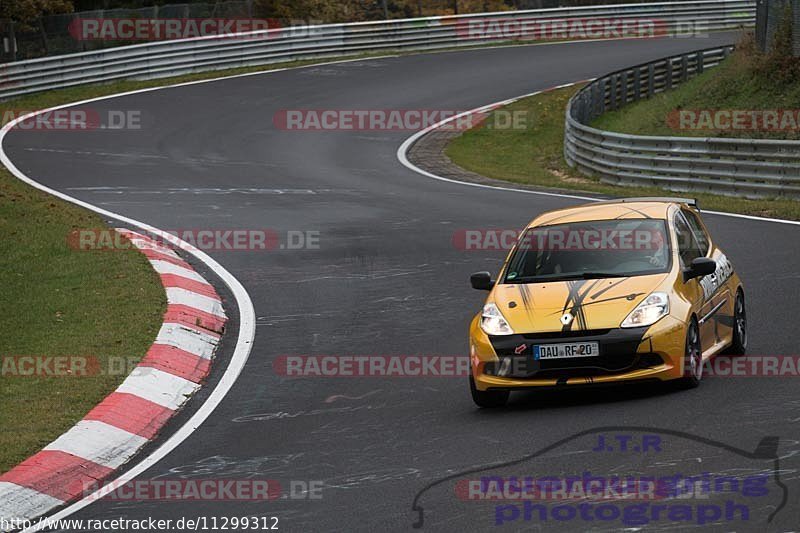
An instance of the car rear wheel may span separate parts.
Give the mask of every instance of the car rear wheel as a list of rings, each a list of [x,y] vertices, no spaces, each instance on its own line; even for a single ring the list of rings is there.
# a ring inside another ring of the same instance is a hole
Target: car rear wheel
[[[692,318],[687,330],[686,338],[684,362],[684,376],[678,380],[677,384],[680,388],[687,389],[698,387],[702,378],[703,370],[702,350],[700,341],[699,328],[696,319]]]
[[[737,292],[735,303],[732,341],[731,345],[726,351],[727,354],[734,355],[745,355],[747,346],[747,327],[745,303],[743,292],[740,288]]]
[[[495,408],[505,406],[510,395],[509,391],[495,391],[497,390],[480,391],[476,388],[473,377],[469,376],[469,382],[471,395],[473,400],[476,405],[482,408]]]

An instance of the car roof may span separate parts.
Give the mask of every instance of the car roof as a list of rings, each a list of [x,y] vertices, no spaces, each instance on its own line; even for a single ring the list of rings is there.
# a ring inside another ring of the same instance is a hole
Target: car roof
[[[534,219],[527,227],[532,227],[588,221],[618,219],[666,219],[672,206],[691,207],[696,209],[696,202],[692,200],[674,198],[632,198],[616,200],[602,201],[551,211],[543,214]]]

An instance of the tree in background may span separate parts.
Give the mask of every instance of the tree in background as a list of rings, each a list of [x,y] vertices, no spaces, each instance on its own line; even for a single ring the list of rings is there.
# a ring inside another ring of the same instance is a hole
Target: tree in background
[[[788,84],[800,81],[800,59],[795,57],[794,38],[793,10],[791,5],[787,5],[782,8],[783,13],[772,36],[771,44],[764,60],[758,64],[763,73],[781,84]]]
[[[10,20],[16,22],[18,31],[30,31],[38,27],[38,21],[41,16],[73,12],[73,4],[71,0],[0,0],[0,20]]]

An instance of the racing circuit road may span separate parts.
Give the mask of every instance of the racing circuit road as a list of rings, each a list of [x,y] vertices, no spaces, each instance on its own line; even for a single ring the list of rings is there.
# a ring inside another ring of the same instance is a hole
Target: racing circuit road
[[[416,494],[430,483],[461,471],[519,458],[580,431],[603,426],[640,426],[679,430],[752,452],[764,436],[780,436],[781,478],[788,488],[788,504],[769,525],[755,520],[734,529],[787,530],[799,525],[800,399],[794,379],[708,379],[697,389],[680,393],[660,385],[514,396],[506,410],[477,410],[471,402],[465,378],[288,378],[277,375],[272,364],[278,356],[300,354],[467,355],[467,326],[486,294],[469,289],[470,272],[498,269],[505,252],[464,252],[451,245],[453,232],[467,228],[519,228],[542,211],[580,203],[573,199],[477,188],[431,180],[402,167],[395,154],[410,131],[318,132],[276,130],[271,120],[280,109],[467,109],[684,51],[734,42],[734,34],[713,34],[709,38],[594,42],[499,48],[380,58],[261,74],[141,93],[93,103],[94,109],[142,110],[143,129],[66,132],[16,131],[7,136],[3,147],[19,170],[43,184],[109,210],[166,229],[191,228],[303,230],[320,231],[319,250],[210,252],[248,289],[258,317],[255,344],[237,384],[203,426],[141,478],[265,478],[279,480],[286,489],[291,480],[322,480],[322,499],[283,499],[268,503],[216,502],[99,501],[73,515],[79,518],[178,518],[182,516],[278,516],[280,529],[290,531],[410,530],[419,514],[411,509]],[[800,243],[797,226],[706,214],[709,227],[738,270],[748,291],[749,354],[796,354]],[[708,466],[710,471],[734,473],[760,467],[724,449],[692,441],[665,447],[658,455],[590,452],[594,438],[556,452],[544,463],[524,463],[516,473],[641,472]],[[426,510],[424,530],[454,530],[491,527],[494,517],[491,505],[461,502],[450,489],[437,486],[419,499]],[[234,334],[218,357],[214,380],[228,362]],[[759,505],[774,510],[781,500],[775,495]],[[516,522],[504,529],[536,528],[536,523]],[[202,393],[191,401],[189,413],[203,401]],[[674,529],[676,524],[652,523],[653,528]],[[597,529],[615,529],[612,523],[592,525]]]

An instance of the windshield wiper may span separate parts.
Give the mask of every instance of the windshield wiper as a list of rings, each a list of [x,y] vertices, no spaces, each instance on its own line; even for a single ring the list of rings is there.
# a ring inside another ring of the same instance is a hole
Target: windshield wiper
[[[625,277],[625,274],[607,272],[585,272],[577,274],[569,274],[563,277],[569,277],[574,276],[578,278],[587,279],[612,278]]]
[[[617,278],[626,277],[630,274],[605,272],[583,272],[579,273],[573,273],[537,276],[518,278],[511,280],[506,280],[506,283],[529,283],[555,281],[561,281],[577,279],[588,279]]]

